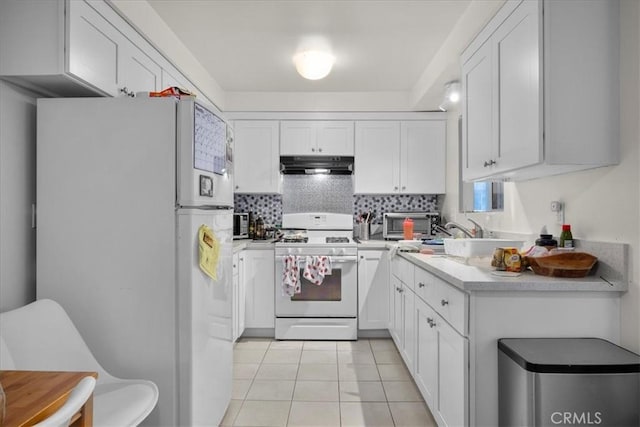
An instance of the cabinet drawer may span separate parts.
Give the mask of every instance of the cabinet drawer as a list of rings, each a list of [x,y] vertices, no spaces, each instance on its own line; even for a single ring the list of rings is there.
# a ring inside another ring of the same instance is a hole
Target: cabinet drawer
[[[415,293],[428,304],[445,320],[449,323],[461,334],[466,336],[468,332],[466,325],[466,314],[468,311],[468,299],[466,294],[450,285],[441,279],[421,268],[415,268]]]
[[[437,282],[436,291],[436,299],[434,309],[462,335],[467,337],[468,331],[466,325],[466,314],[468,311],[468,300],[467,295],[441,280],[442,279],[435,278]]]
[[[398,278],[402,282],[414,291],[414,272],[415,268],[412,263],[398,256],[391,258],[391,268],[392,274]]]
[[[428,303],[433,306],[435,303],[437,296],[436,287],[438,286],[437,282],[437,278],[432,274],[420,268],[415,268],[415,284],[414,289],[416,294],[424,301]]]

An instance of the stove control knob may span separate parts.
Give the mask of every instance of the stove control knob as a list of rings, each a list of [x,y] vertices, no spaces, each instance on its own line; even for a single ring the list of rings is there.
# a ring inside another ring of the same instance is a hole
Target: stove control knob
[[[343,248],[338,250],[338,255],[345,255],[345,249]]]
[[[331,255],[336,255],[336,250],[337,249],[333,248],[331,250]]]

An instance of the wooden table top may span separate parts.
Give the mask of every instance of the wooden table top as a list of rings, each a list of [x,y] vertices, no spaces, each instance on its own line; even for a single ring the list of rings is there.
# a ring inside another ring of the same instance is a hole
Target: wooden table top
[[[68,395],[81,379],[89,375],[97,378],[97,372],[63,372],[41,371],[7,371],[0,371],[0,380],[6,396],[6,404],[5,417],[3,426],[7,427],[16,426],[30,426],[44,419],[56,411],[66,400]]]

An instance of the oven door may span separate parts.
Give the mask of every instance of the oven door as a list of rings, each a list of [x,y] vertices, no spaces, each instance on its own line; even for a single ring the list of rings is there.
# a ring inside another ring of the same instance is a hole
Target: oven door
[[[302,274],[305,266],[305,256],[298,257],[298,264],[300,271],[301,292],[292,296],[285,295],[282,288],[283,274],[283,256],[276,256],[276,285],[275,308],[277,317],[356,317],[357,313],[357,256],[331,256],[332,275],[325,275],[323,282],[319,285],[314,284],[305,279]]]

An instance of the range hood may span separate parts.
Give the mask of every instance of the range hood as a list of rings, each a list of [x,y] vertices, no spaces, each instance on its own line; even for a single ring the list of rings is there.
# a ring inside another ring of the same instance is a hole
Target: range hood
[[[280,156],[281,172],[284,174],[322,174],[345,175],[349,175],[353,173],[353,167],[354,157],[346,156]]]

